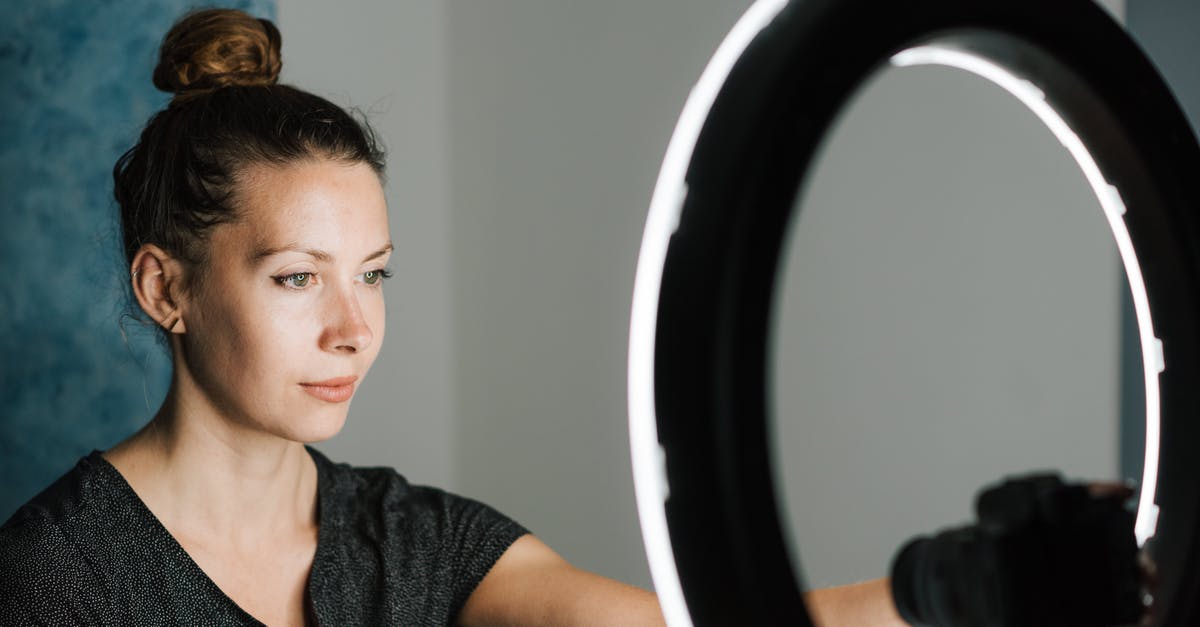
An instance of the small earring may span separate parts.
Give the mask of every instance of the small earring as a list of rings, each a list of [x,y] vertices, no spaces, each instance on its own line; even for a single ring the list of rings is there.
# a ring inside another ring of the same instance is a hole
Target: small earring
[[[168,314],[161,324],[169,332],[173,332],[175,328],[181,320],[181,316],[175,316],[176,310],[173,308]]]
[[[141,272],[141,268],[137,268],[131,272],[131,275],[135,280]],[[161,270],[156,272],[151,276],[158,276],[163,274]]]

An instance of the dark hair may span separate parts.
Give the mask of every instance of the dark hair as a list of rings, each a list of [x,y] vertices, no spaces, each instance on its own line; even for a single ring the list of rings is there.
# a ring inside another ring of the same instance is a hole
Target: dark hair
[[[153,82],[159,89],[175,94],[168,106],[150,119],[136,144],[119,158],[114,168],[114,194],[120,207],[124,252],[128,263],[142,244],[153,243],[202,270],[207,257],[203,244],[212,226],[237,219],[233,199],[239,173],[247,166],[257,164],[283,164],[322,158],[370,165],[381,177],[384,169],[384,154],[369,126],[327,100],[294,87],[276,84],[280,69],[281,34],[271,22],[231,9],[209,9],[189,13],[174,24],[163,40]]]

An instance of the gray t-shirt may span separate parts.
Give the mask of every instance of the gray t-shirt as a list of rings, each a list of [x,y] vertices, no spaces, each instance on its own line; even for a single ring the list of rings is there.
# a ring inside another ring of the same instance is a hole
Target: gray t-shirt
[[[47,489],[17,511],[0,529],[0,625],[261,625],[216,587],[153,515],[120,474],[95,451]],[[473,590],[507,548],[528,531],[486,505],[433,488],[412,485],[390,468],[357,468],[333,463],[316,450],[309,449],[318,471],[319,539],[308,584],[310,619],[323,626],[378,625],[443,625],[451,623]]]

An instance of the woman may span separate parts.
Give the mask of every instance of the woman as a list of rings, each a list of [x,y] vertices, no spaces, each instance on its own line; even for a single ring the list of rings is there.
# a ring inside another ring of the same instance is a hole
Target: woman
[[[172,355],[173,375],[166,399],[148,426],[109,451],[93,453],[13,516],[0,532],[0,624],[217,624],[324,625],[662,624],[654,595],[574,568],[523,528],[485,505],[431,488],[411,486],[395,471],[336,465],[304,444],[330,438],[342,427],[350,400],[377,355],[384,334],[383,284],[392,247],[381,181],[384,158],[369,129],[323,98],[278,83],[280,34],[272,24],[233,10],[205,10],[185,16],[165,37],[153,82],[175,98],[148,122],[137,144],[119,160],[113,172],[133,295],[142,313],[161,329]],[[895,620],[882,582],[810,596],[821,613],[861,625]]]

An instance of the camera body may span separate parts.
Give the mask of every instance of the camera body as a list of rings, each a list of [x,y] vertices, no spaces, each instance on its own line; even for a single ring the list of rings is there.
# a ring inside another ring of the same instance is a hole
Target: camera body
[[[900,550],[892,565],[892,592],[899,614],[910,624],[937,627],[1095,627],[1136,624],[1144,610],[1133,513],[1125,507],[1126,495],[1094,495],[1084,484],[1065,484],[1057,474],[1039,474],[1010,479],[981,491],[975,504],[979,523],[913,539]]]

